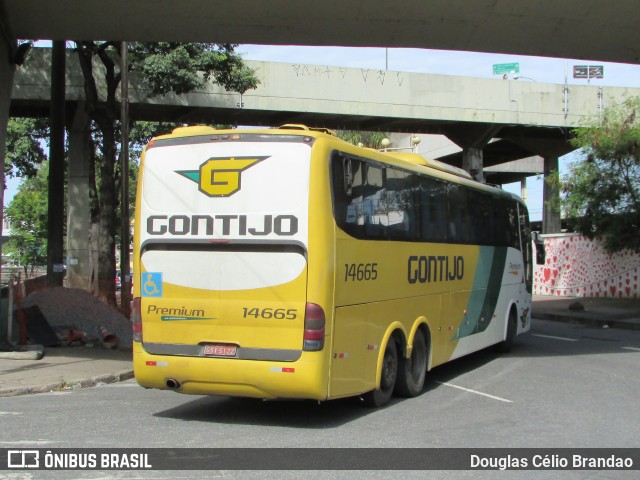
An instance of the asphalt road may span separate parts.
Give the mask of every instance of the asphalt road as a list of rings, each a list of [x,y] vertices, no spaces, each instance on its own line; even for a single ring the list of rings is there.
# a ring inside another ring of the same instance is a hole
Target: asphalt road
[[[559,448],[640,447],[640,416],[637,411],[640,392],[640,331],[605,329],[537,320],[530,333],[520,337],[511,353],[502,356],[489,349],[431,370],[426,389],[417,399],[398,399],[382,410],[365,409],[357,398],[321,403],[305,401],[267,401],[181,395],[166,391],[144,390],[132,381],[67,392],[0,398],[0,448],[80,448],[125,447],[133,448],[182,447],[194,448],[269,447],[337,448],[358,447],[390,448],[454,447]],[[503,472],[454,471],[442,472],[354,472],[324,471],[300,472],[223,471],[207,471],[206,478],[494,478]],[[194,478],[196,472],[106,472],[0,472],[0,478]],[[509,478],[636,478],[634,472],[528,472],[509,472]]]

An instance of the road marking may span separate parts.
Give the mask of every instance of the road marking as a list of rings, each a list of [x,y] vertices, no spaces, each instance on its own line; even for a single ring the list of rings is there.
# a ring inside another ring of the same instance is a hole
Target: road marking
[[[463,387],[446,382],[437,381],[436,383],[462,390],[467,392],[472,393],[490,398],[496,400],[508,403],[513,403],[513,401],[496,396],[481,392]]]
[[[634,351],[640,351],[640,348],[632,347],[621,347],[621,348]]]
[[[23,413],[21,412],[10,412],[0,411],[0,416],[3,415],[20,415]]]
[[[560,340],[565,341],[573,342],[577,342],[579,340],[578,339],[563,337],[555,336],[540,334],[530,334],[533,336],[544,338]]]
[[[6,445],[13,446],[26,445],[30,446],[45,445],[59,443],[55,441],[37,440],[15,440],[13,441],[0,441],[0,445]]]

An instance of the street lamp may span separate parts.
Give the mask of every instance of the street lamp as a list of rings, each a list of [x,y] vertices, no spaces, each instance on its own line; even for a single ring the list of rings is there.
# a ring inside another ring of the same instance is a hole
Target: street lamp
[[[421,142],[421,138],[417,135],[413,135],[411,139],[411,142],[413,147],[413,151],[416,153],[418,153],[418,146]]]
[[[385,137],[381,141],[382,151],[386,152],[387,149],[390,144],[391,143],[389,139]]]
[[[535,83],[539,83],[537,81],[529,77],[522,76],[516,75],[513,76],[514,80],[520,80],[518,79],[528,80]]]

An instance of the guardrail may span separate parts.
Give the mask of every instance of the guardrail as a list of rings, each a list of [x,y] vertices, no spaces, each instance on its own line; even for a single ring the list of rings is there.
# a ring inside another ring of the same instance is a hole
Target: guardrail
[[[29,267],[25,272],[25,268],[20,266],[2,266],[0,277],[0,284],[3,286],[7,286],[11,278],[17,281],[18,275],[22,281],[27,280],[37,277],[39,277],[46,274],[46,267]]]

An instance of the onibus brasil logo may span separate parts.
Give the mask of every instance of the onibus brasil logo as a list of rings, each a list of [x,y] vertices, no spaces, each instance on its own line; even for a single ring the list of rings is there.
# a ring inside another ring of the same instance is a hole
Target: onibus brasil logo
[[[228,157],[210,158],[201,165],[198,170],[184,170],[175,172],[198,184],[200,192],[210,197],[227,197],[233,195],[241,189],[241,172],[269,157],[265,156],[261,157],[251,156],[253,157]]]

